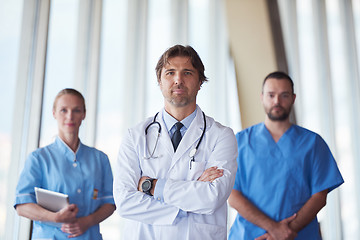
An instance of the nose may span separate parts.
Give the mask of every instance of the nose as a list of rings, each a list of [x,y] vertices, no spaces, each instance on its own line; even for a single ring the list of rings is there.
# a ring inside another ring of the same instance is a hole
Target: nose
[[[73,112],[72,111],[68,111],[66,115],[67,119],[70,119],[70,121],[73,117]]]
[[[280,102],[280,96],[279,95],[275,95],[274,99],[274,103],[277,104]]]
[[[183,81],[182,75],[180,73],[176,73],[174,77],[174,82],[176,85],[180,85]]]

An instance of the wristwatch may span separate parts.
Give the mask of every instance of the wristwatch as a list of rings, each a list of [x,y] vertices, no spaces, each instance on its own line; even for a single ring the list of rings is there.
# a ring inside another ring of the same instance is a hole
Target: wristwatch
[[[156,180],[153,178],[148,178],[150,179],[146,179],[142,184],[142,191],[147,194],[151,196],[154,196],[151,194],[151,190],[153,186],[153,180]]]

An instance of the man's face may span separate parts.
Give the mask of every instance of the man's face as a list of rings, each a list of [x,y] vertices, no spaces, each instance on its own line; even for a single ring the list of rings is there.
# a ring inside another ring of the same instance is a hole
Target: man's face
[[[196,106],[196,98],[197,94],[200,89],[201,84],[199,80],[199,75],[198,71],[194,68],[189,57],[177,56],[168,59],[168,63],[164,66],[161,72],[161,78],[159,82],[159,85],[165,100],[165,106],[173,107],[177,107]]]
[[[264,109],[269,119],[273,121],[283,121],[288,119],[290,113],[295,100],[296,96],[292,91],[291,85],[289,81],[285,79],[280,79],[270,78],[266,80],[261,97]]]

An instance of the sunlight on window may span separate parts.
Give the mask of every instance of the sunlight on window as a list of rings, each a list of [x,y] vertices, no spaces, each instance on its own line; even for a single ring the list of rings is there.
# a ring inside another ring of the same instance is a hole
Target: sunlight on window
[[[343,104],[352,101],[350,94],[349,94],[351,87],[348,80],[349,76],[346,64],[347,55],[344,47],[346,43],[342,24],[344,24],[340,15],[340,9],[338,0],[327,0],[328,25],[329,37],[329,44],[331,64],[331,70],[333,87],[336,131],[336,143],[338,151],[338,161],[345,183],[341,188],[341,193],[342,199],[341,210],[343,225],[343,229],[344,239],[356,239],[359,232],[359,219],[356,210],[358,206],[356,195],[353,191],[357,188],[356,185],[355,170],[356,168],[354,164],[355,159],[352,153],[351,135],[352,129],[350,129],[352,116],[350,104]]]
[[[47,52],[47,58],[45,79],[44,94],[42,120],[42,124],[40,142],[40,146],[44,146],[53,142],[57,133],[57,124],[52,115],[52,106],[55,96],[61,89],[66,88],[74,87],[74,71],[77,34],[78,14],[79,0],[53,0],[51,3],[48,41]]]
[[[145,107],[146,111],[145,116],[153,116],[162,108],[163,104],[163,100],[161,92],[158,85],[156,76],[155,67],[161,54],[168,48],[177,43],[171,44],[172,35],[175,31],[179,31],[179,29],[172,29],[171,27],[174,20],[171,13],[170,9],[171,5],[171,1],[163,0],[158,1],[150,1],[149,9],[148,30],[147,54],[146,69],[146,79],[147,77],[146,86],[147,90],[148,88],[146,99],[148,100]]]
[[[127,0],[105,0],[103,7],[100,66],[99,85],[99,97],[97,121],[96,146],[94,146],[108,155],[111,165],[116,161],[119,147],[121,142],[121,138],[126,128],[123,123],[124,117],[124,103],[121,96],[127,91],[122,87],[127,80],[124,77],[126,54]],[[110,217],[100,224],[100,229],[104,239],[109,240],[119,240],[123,229],[123,222],[116,210]]]
[[[21,32],[21,23],[23,6],[23,2],[20,0],[15,0],[13,1],[0,1],[0,85],[0,107],[2,110],[0,121],[0,188],[2,193],[6,193],[8,190],[8,175],[11,159],[11,143],[12,139],[11,134],[13,118],[13,111],[15,110],[15,106],[14,106],[16,94],[15,88],[16,86],[18,55],[20,45],[19,44]],[[7,211],[15,211],[11,208],[7,208],[7,200],[12,198],[6,194],[0,194],[0,239],[4,239],[6,231],[5,231]]]

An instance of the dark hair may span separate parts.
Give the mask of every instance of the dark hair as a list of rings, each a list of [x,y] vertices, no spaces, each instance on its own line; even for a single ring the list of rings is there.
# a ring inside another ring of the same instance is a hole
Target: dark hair
[[[56,95],[53,105],[53,111],[54,111],[56,107],[57,101],[61,96],[69,94],[72,95],[79,97],[82,100],[83,104],[83,109],[85,113],[86,111],[85,100],[82,94],[78,91],[74,89],[70,88],[66,88],[62,90]]]
[[[199,75],[199,80],[203,85],[203,82],[208,81],[207,78],[204,73],[205,69],[203,64],[199,56],[195,50],[190,46],[189,46],[176,45],[166,50],[159,59],[155,69],[156,71],[157,78],[158,82],[160,82],[162,69],[168,62],[169,58],[180,56],[183,57],[189,57],[194,68],[198,71]]]
[[[278,79],[284,79],[288,80],[291,85],[293,95],[294,93],[294,84],[292,80],[289,75],[284,72],[278,71],[276,71],[271,73],[266,76],[263,82],[262,89],[262,91],[267,80],[268,79],[272,78],[280,80]]]

